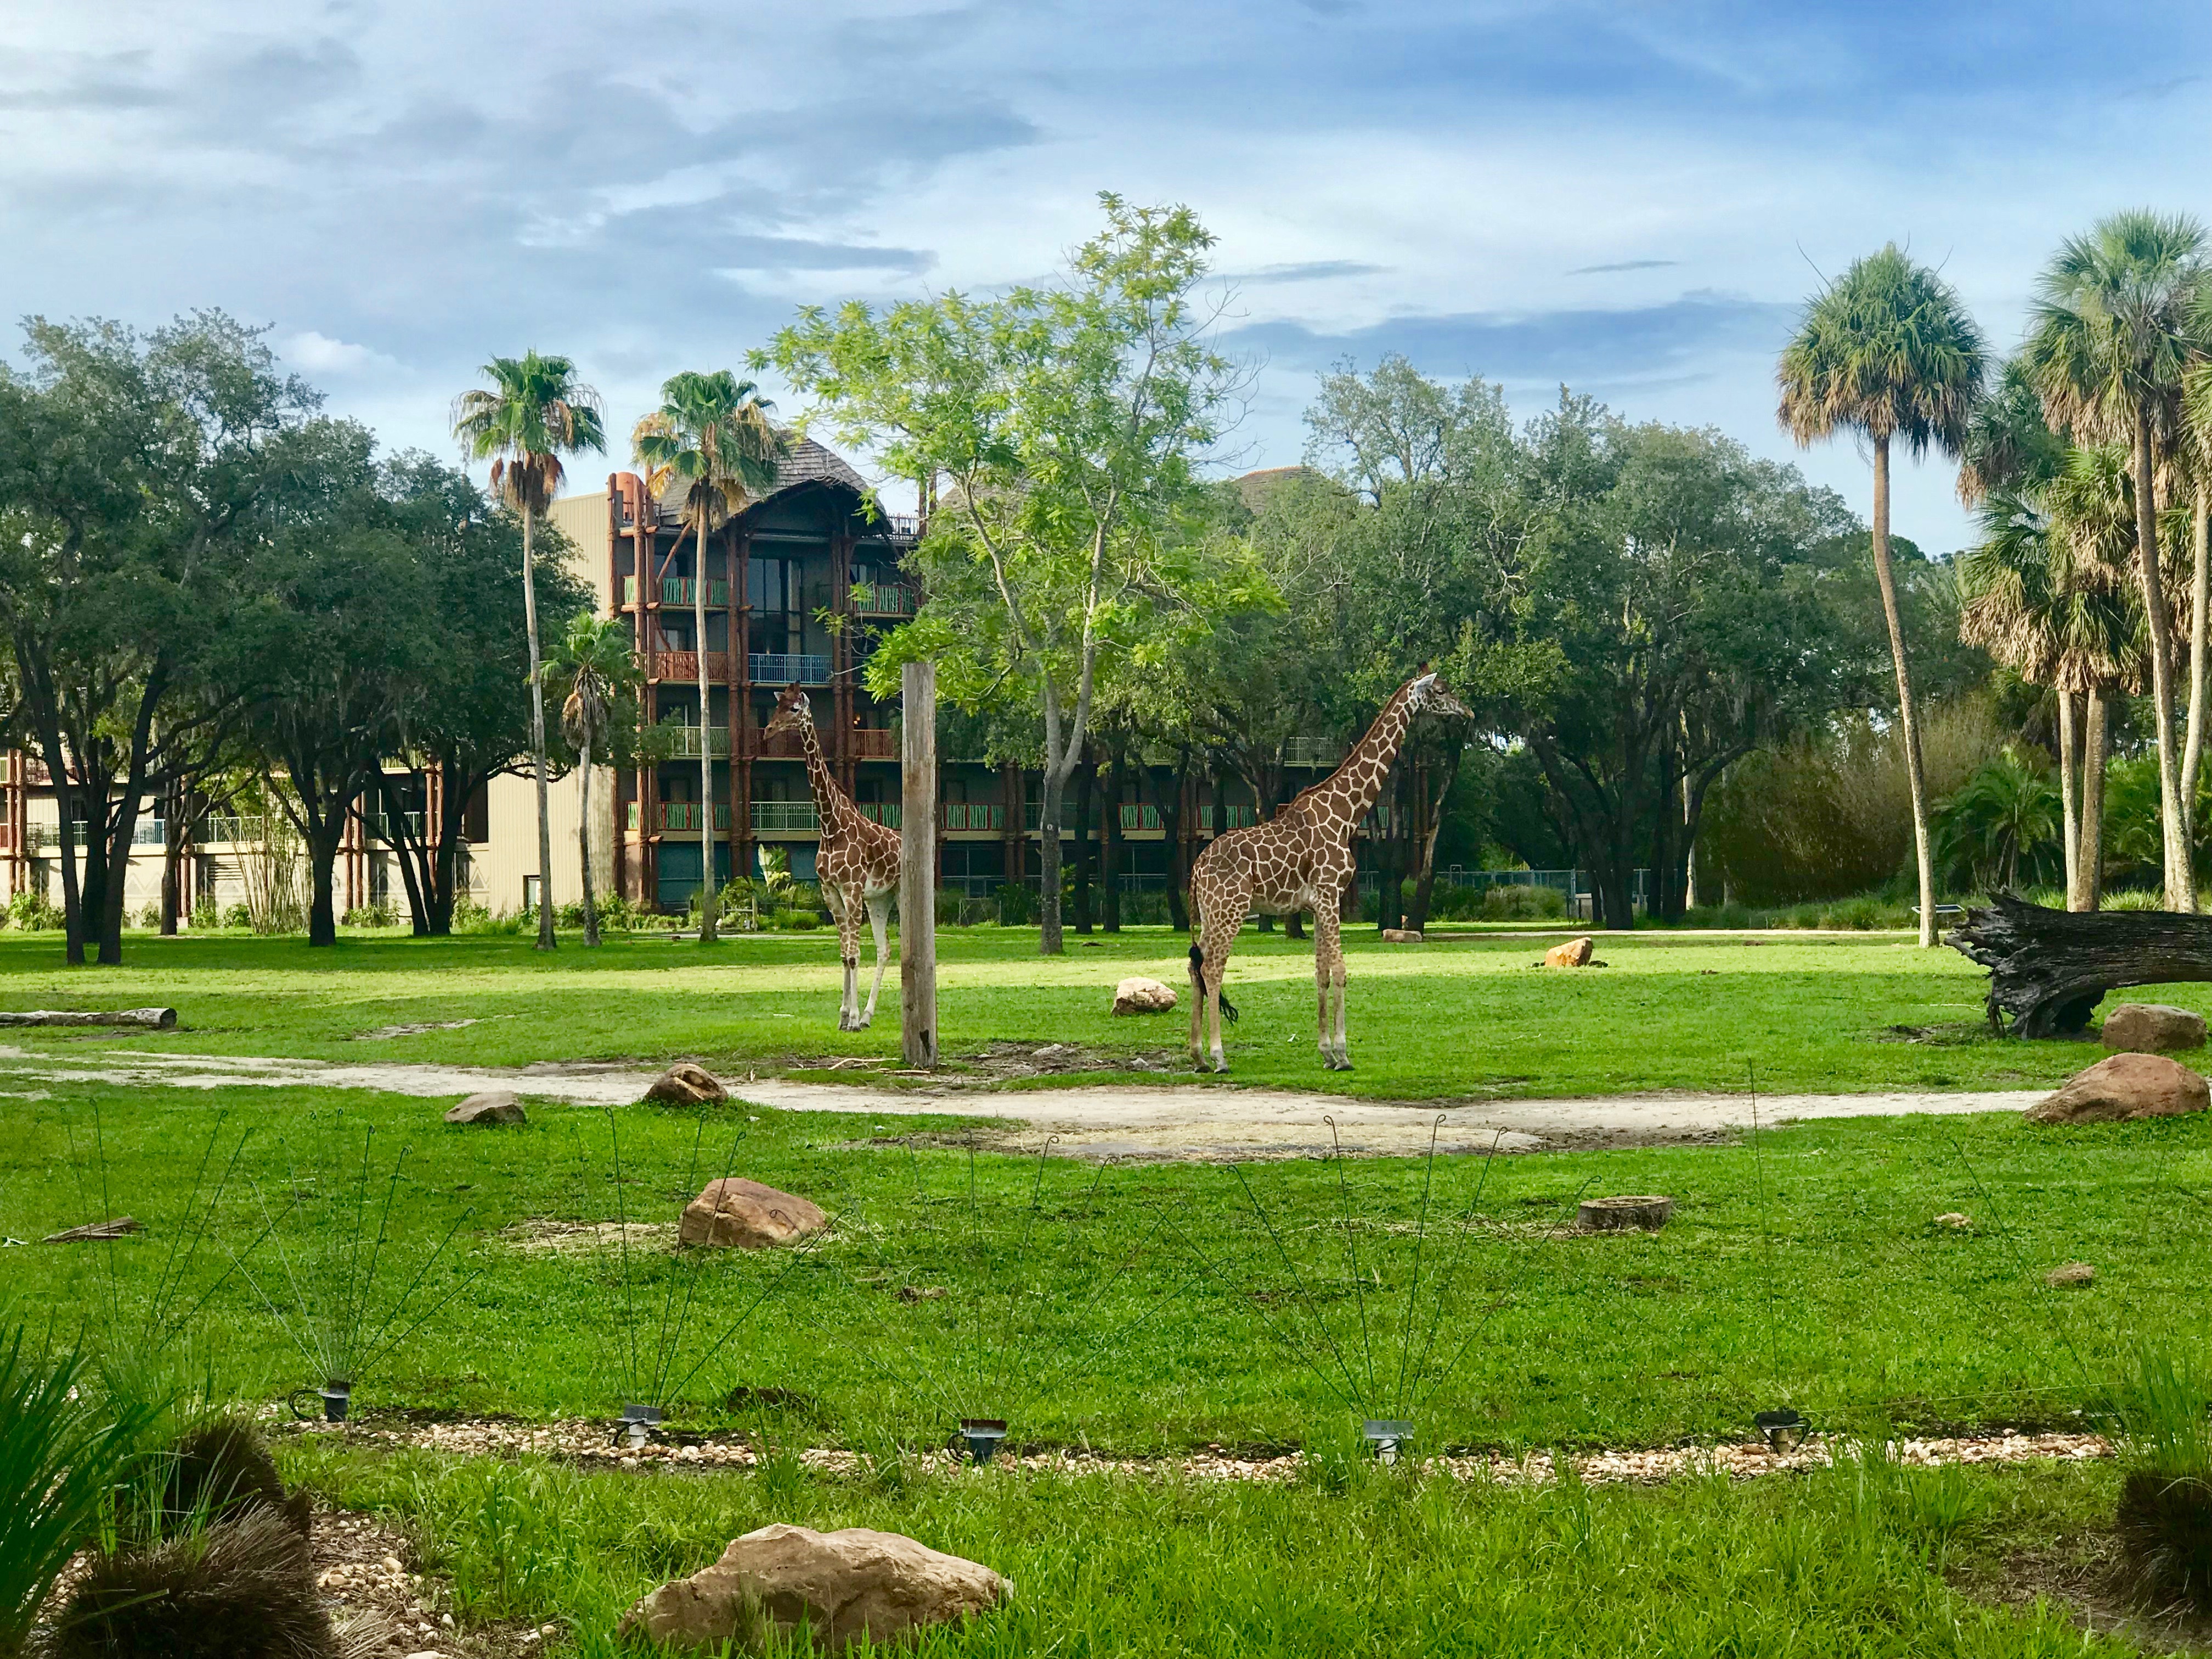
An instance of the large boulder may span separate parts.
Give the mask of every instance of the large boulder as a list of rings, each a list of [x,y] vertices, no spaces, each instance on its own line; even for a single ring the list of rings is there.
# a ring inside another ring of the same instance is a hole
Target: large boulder
[[[934,1551],[904,1535],[855,1528],[826,1533],[779,1522],[732,1540],[719,1560],[696,1574],[664,1584],[634,1604],[622,1621],[622,1633],[683,1649],[753,1650],[806,1626],[815,1646],[834,1653],[863,1638],[881,1644],[913,1638],[911,1633],[988,1611],[1012,1596],[1012,1583],[975,1562]]]
[[[1111,1013],[1118,1016],[1170,1012],[1177,1006],[1176,991],[1157,979],[1137,976],[1122,979],[1116,987]]]
[[[2124,1052],[2161,1054],[2203,1047],[2208,1037],[2206,1019],[2194,1012],[2170,1006],[2131,1004],[2115,1007],[2106,1018],[2102,1029],[2102,1042],[2106,1048]]]
[[[680,1245],[761,1249],[794,1243],[822,1230],[828,1224],[825,1213],[811,1201],[748,1179],[726,1176],[712,1182],[683,1212],[678,1230]]]
[[[2160,1054],[2118,1053],[2075,1074],[2057,1091],[2026,1111],[2026,1120],[2035,1123],[2064,1123],[2130,1120],[2203,1111],[2212,1103],[2212,1091],[2203,1076]]]
[[[1585,936],[1566,941],[1550,949],[1544,957],[1544,966],[1575,968],[1589,965],[1594,953],[1594,940]]]
[[[702,1066],[690,1062],[678,1062],[663,1073],[647,1091],[645,1100],[665,1105],[685,1106],[720,1103],[728,1099],[727,1091],[720,1081]]]
[[[511,1091],[486,1091],[468,1097],[444,1113],[444,1121],[451,1124],[487,1127],[524,1124],[528,1120],[518,1096]]]

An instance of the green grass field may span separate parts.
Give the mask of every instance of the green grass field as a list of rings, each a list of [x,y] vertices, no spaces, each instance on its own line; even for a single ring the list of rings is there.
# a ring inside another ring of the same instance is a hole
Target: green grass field
[[[768,1519],[888,1526],[1000,1566],[1022,1586],[1014,1610],[924,1647],[945,1653],[2052,1653],[2084,1648],[2063,1613],[1984,1606],[2014,1556],[2096,1535],[2112,1506],[2109,1468],[1902,1472],[1879,1467],[1735,1487],[1701,1480],[1649,1490],[1522,1492],[1379,1472],[1343,1450],[1362,1415],[1407,1416],[1425,1446],[1519,1450],[1744,1438],[1753,1411],[1790,1403],[1828,1430],[2083,1425],[2142,1340],[2196,1345],[2211,1255],[2212,1127],[2199,1118],[2051,1131],[2002,1115],[1808,1122],[1731,1145],[1456,1158],[1108,1166],[963,1149],[961,1120],[532,1104],[526,1128],[449,1128],[435,1100],[313,1088],[125,1089],[0,1073],[0,1236],[19,1240],[126,1212],[148,1231],[115,1243],[0,1249],[0,1290],[35,1328],[75,1334],[215,1397],[267,1403],[321,1376],[313,1333],[381,1328],[391,1340],[354,1378],[365,1413],[611,1418],[625,1400],[665,1402],[678,1425],[864,1452],[874,1475],[833,1480],[779,1455],[756,1474],[654,1474],[288,1442],[295,1477],[409,1526],[465,1620],[559,1620],[567,1651],[602,1656],[628,1601]],[[1310,1042],[1310,969],[1296,945],[1248,937],[1235,969],[1238,1079],[1428,1098],[1736,1085],[1755,1060],[1763,1091],[2020,1085],[2055,1082],[2089,1054],[1981,1036],[1976,970],[1884,936],[1766,944],[1650,934],[1601,942],[1607,970],[1540,974],[1528,940],[1354,951],[1355,1074],[1322,1073]],[[699,1055],[724,1067],[895,1049],[895,1013],[859,1036],[836,1033],[833,947],[807,936],[699,947],[638,938],[544,959],[514,939],[351,939],[325,953],[286,941],[134,939],[125,969],[62,970],[48,939],[0,937],[0,1007],[174,1004],[184,1029],[159,1034],[9,1033],[15,1050],[96,1065],[110,1049],[482,1063]],[[1130,971],[1176,980],[1176,937],[1136,932],[1041,964],[1014,935],[948,933],[941,981],[948,1051],[1010,1039],[1176,1047],[1182,1027],[1109,1019],[1111,983]],[[915,1462],[963,1415],[1006,1415],[1018,1443],[1145,1455],[1208,1446],[1308,1451],[1310,1477],[1287,1488],[1223,1487],[1165,1477],[929,1474]],[[585,1249],[580,1227],[668,1224],[706,1178],[748,1175],[822,1203],[836,1225],[801,1253],[673,1253],[661,1234]],[[1666,1192],[1678,1211],[1657,1236],[1578,1236],[1562,1227],[1580,1194]],[[2043,1273],[2069,1260],[2096,1266],[2088,1288],[2051,1290]],[[367,1042],[380,1026],[459,1019],[479,1024]]]

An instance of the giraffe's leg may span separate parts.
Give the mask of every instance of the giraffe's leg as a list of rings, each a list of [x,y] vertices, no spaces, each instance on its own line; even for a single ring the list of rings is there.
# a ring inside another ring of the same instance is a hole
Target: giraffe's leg
[[[1193,1071],[1203,1070],[1206,996],[1201,941],[1210,930],[1206,912],[1206,902],[1202,895],[1193,893],[1198,930],[1189,951],[1189,1011],[1190,1014],[1189,1051]]]
[[[1317,997],[1321,1011],[1318,1045],[1325,1066],[1330,1070],[1348,1069],[1350,1063],[1343,1046],[1343,995],[1344,975],[1340,921],[1332,906],[1316,906],[1315,931]],[[1329,1021],[1332,1002],[1335,1011],[1335,1028],[1333,1036]]]
[[[861,902],[857,884],[842,889],[837,910],[843,978],[839,1020],[839,1030],[859,1030],[857,985],[860,915]]]
[[[1211,1031],[1211,1069],[1218,1074],[1228,1072],[1222,1037],[1224,977],[1231,951],[1249,903],[1249,895],[1238,888],[1224,894],[1210,916],[1202,943],[1203,972],[1206,988],[1206,1001]]]
[[[887,955],[887,921],[892,895],[886,890],[866,900],[876,949],[876,963],[873,979],[865,1009],[860,1014],[856,1029],[866,1029],[872,1022],[885,972]]]

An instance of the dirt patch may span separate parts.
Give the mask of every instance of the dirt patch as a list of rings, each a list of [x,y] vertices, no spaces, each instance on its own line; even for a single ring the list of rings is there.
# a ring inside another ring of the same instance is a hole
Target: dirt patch
[[[589,1224],[538,1218],[521,1219],[500,1231],[499,1237],[511,1247],[525,1252],[578,1256],[617,1254],[626,1249],[633,1251],[673,1252],[677,1248],[677,1224],[610,1222]]]
[[[356,1034],[351,1041],[379,1041],[421,1035],[435,1030],[463,1029],[483,1022],[477,1018],[463,1018],[457,1020],[387,1025],[376,1030]]]
[[[2212,1617],[2184,1610],[2162,1610],[2146,1607],[2123,1569],[2120,1542],[2111,1530],[2100,1530],[2056,1539],[2046,1548],[2010,1554],[1994,1574],[1961,1571],[1952,1576],[1954,1588],[1980,1601],[2025,1611],[2041,1601],[2066,1611],[2084,1632],[2118,1638],[2156,1653],[2212,1654]]]

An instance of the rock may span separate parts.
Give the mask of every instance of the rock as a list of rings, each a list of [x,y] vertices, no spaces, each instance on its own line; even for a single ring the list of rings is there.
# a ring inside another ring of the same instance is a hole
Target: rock
[[[1670,1217],[1674,1200],[1670,1197],[1656,1195],[1622,1195],[1582,1201],[1578,1206],[1577,1223],[1583,1230],[1600,1231],[1638,1229],[1649,1231],[1659,1231]]]
[[[2203,1111],[2212,1103],[2212,1091],[2203,1076],[2161,1055],[2121,1052],[2079,1072],[2057,1091],[2026,1111],[2026,1121],[2037,1123],[2062,1123],[2132,1120]]]
[[[690,1062],[678,1062],[656,1079],[645,1094],[646,1101],[668,1105],[686,1106],[720,1103],[728,1099],[727,1092],[721,1082],[702,1066]]]
[[[1387,928],[1380,930],[1380,938],[1384,942],[1402,944],[1424,942],[1424,935],[1420,930],[1400,928]]]
[[[1578,968],[1589,964],[1594,952],[1594,940],[1586,936],[1567,941],[1553,947],[1545,954],[1544,965],[1549,967]]]
[[[2107,1016],[2102,1029],[2102,1042],[2106,1048],[2124,1052],[2161,1054],[2203,1047],[2207,1040],[2206,1019],[2193,1012],[2171,1006],[2129,1004],[2118,1006]]]
[[[1952,1212],[1937,1215],[1934,1218],[1934,1224],[1958,1230],[1970,1230],[1972,1224],[1970,1217],[1963,1212]]]
[[[2054,1269],[2045,1275],[2045,1284],[2056,1288],[2081,1287],[2094,1283],[2095,1270],[2092,1265],[2082,1262],[2069,1262]]]
[[[509,1091],[487,1091],[468,1097],[444,1113],[444,1121],[451,1124],[489,1127],[526,1124],[526,1115],[517,1095]]]
[[[682,1212],[678,1236],[680,1245],[761,1249],[793,1243],[822,1230],[828,1224],[824,1212],[810,1201],[748,1179],[726,1177],[713,1181]]]
[[[805,1625],[816,1645],[833,1653],[862,1639],[882,1644],[918,1630],[987,1612],[1012,1596],[1012,1584],[981,1565],[933,1550],[906,1536],[861,1528],[824,1533],[779,1522],[732,1540],[719,1560],[695,1575],[665,1584],[633,1605],[622,1621],[621,1632],[686,1650],[757,1650],[775,1637],[790,1638]]]
[[[1155,979],[1138,976],[1122,979],[1116,987],[1111,1012],[1116,1016],[1170,1012],[1177,1006],[1177,996],[1174,988]]]

